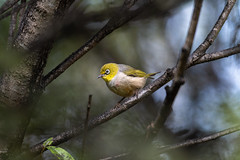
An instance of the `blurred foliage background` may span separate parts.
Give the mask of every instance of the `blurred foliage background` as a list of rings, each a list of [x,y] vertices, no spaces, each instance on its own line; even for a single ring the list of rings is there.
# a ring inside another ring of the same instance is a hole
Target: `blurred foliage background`
[[[89,93],[93,95],[90,117],[95,117],[116,104],[122,98],[109,91],[104,82],[97,78],[100,67],[107,62],[125,63],[148,72],[164,71],[175,65],[186,35],[193,8],[193,1],[157,1],[152,10],[148,10],[127,24],[115,31],[104,39],[93,49],[73,65],[45,89],[44,93],[38,102],[24,141],[24,145],[26,148],[43,140],[84,122]],[[152,146],[157,146],[180,142],[190,138],[200,137],[229,127],[239,123],[240,115],[240,69],[239,57],[237,55],[216,61],[195,66],[187,70],[185,74],[186,82],[180,91],[174,103],[173,110],[165,126],[165,134],[161,134],[153,140]],[[86,159],[98,159],[126,152],[140,144],[145,138],[146,128],[155,117],[159,107],[161,107],[165,94],[164,86],[151,96],[147,98],[128,111],[106,123],[88,132],[86,147]],[[123,1],[111,0],[79,0],[74,3],[69,14],[65,19],[65,23],[57,37],[46,66],[45,73],[47,73],[83,44],[105,24],[116,8],[122,5]],[[141,159],[226,159],[239,159],[239,133],[235,133],[210,142],[193,146],[169,153],[151,157],[146,153],[141,155]],[[240,20],[240,5],[238,1],[213,45],[207,52],[218,51],[231,47],[239,43],[240,39]],[[203,41],[218,18],[225,4],[225,0],[209,0],[204,2],[193,46],[193,50]],[[17,61],[16,55],[6,51],[9,22],[9,18],[0,21],[0,72],[3,72]],[[68,150],[77,160],[81,155],[81,137],[77,137],[60,146]],[[46,152],[39,159],[51,160],[56,158]]]

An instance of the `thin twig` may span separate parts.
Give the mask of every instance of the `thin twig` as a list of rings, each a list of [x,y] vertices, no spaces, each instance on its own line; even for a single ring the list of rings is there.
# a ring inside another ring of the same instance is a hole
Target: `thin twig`
[[[104,38],[109,34],[135,17],[143,11],[148,5],[148,4],[152,2],[149,0],[141,6],[135,10],[130,10],[130,9],[134,4],[137,0],[125,0],[124,4],[123,5],[120,9],[120,10],[115,13],[109,20],[107,24],[99,31],[88,41],[82,46],[74,52],[56,67],[51,71],[43,78],[43,82],[42,86],[45,87],[60,75],[67,69],[76,61],[86,54],[87,52],[95,46]]]
[[[92,97],[92,95],[89,95],[87,107],[86,117],[84,125],[84,130],[82,144],[82,155],[81,153],[82,158],[80,159],[84,159],[85,149],[85,144],[87,136],[88,126],[89,117],[91,105]]]
[[[13,13],[15,12],[19,12],[20,9],[26,6],[22,4],[18,4],[18,6],[17,4],[14,10],[13,9],[6,12],[0,15],[0,20],[1,20],[9,16]]]
[[[192,58],[193,56],[193,61],[197,61],[199,58],[203,56],[206,51],[212,44],[216,38],[221,29],[228,17],[232,9],[236,2],[236,0],[228,0],[227,3],[224,8],[221,14],[216,22],[214,26],[206,38],[193,53]]]
[[[202,143],[208,142],[219,138],[236,132],[239,131],[240,131],[240,125],[237,126],[233,127],[217,132],[210,135],[194,139],[187,140],[184,142],[180,142],[182,143],[175,144],[164,146],[157,147],[157,148],[158,151],[154,152],[158,154],[157,155],[172,151],[176,149],[180,149],[181,148],[186,147],[197,144]],[[111,156],[104,158],[98,160],[112,160],[114,159],[126,157],[130,155],[129,151],[128,153],[123,153],[115,156]]]
[[[232,127],[210,135],[204,137],[188,140],[187,140],[184,142],[177,144],[165,146],[159,147],[159,152],[158,152],[159,154],[168,152],[169,151],[180,148],[190,146],[196,144],[202,143],[214,140],[223,136],[236,132],[240,130],[240,125],[234,127]]]
[[[21,5],[24,6],[20,8],[19,15],[19,27],[21,22],[22,22],[24,15],[26,3],[26,0],[21,0]]]
[[[187,68],[191,67],[191,66],[203,63],[217,60],[223,58],[230,56],[231,56],[240,52],[240,44],[239,44],[235,46],[231,48],[230,48],[220,51],[209,53],[204,53],[204,56],[203,56],[197,60],[195,62],[193,58],[190,58],[188,61]]]
[[[12,11],[11,16],[9,30],[8,43],[8,47],[11,48],[12,46],[13,40],[16,30],[17,20],[17,16],[18,12],[15,12],[16,8],[14,5]]]
[[[1,14],[0,16],[0,20],[1,20],[9,16],[13,13],[15,12],[19,12],[19,25],[21,21],[22,20],[20,20],[22,16],[23,19],[23,15],[21,16],[21,15],[25,10],[25,8],[28,4],[32,2],[34,0],[29,0],[29,1],[25,3],[17,4],[15,5],[15,9],[13,10],[14,9],[4,12],[6,13]]]
[[[0,8],[0,15],[6,11],[10,8],[14,6],[19,0],[7,0]]]
[[[191,20],[190,25],[185,43],[181,51],[181,53],[177,64],[176,71],[173,82],[171,86],[171,87],[166,86],[166,96],[164,100],[163,105],[160,109],[156,118],[154,122],[153,122],[147,127],[146,138],[148,140],[153,137],[161,127],[162,127],[172,111],[172,106],[175,98],[181,86],[184,82],[183,77],[184,77],[184,73],[187,63],[188,58],[192,47],[193,41],[195,34],[198,22],[201,9],[203,0],[195,0],[193,13],[192,16]]]
[[[118,155],[112,156],[111,156],[99,159],[100,160],[109,160],[116,159],[128,156],[129,155],[131,154],[129,153],[123,153]]]

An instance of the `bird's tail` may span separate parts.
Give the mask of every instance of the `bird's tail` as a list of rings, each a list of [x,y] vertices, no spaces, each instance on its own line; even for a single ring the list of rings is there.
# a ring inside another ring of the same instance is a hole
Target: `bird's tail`
[[[156,76],[154,75],[161,73],[161,71],[159,72],[151,73],[147,74],[147,78],[152,78],[152,76]]]

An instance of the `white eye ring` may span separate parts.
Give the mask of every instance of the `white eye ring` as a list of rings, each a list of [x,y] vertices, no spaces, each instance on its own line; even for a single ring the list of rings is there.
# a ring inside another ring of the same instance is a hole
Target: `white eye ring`
[[[108,69],[106,69],[105,73],[106,75],[110,74],[110,70]]]

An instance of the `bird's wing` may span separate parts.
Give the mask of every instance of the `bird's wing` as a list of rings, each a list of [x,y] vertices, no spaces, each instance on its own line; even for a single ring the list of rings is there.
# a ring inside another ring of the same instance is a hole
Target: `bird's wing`
[[[124,65],[118,64],[122,66],[119,68],[121,68],[120,72],[121,71],[127,75],[127,76],[138,77],[145,77],[148,75],[146,73],[140,70],[138,70],[132,67],[127,65]]]

